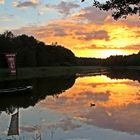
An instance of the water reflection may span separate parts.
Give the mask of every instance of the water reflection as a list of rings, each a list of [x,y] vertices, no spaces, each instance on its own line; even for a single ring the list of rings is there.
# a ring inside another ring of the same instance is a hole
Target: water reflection
[[[32,79],[18,82],[19,85],[26,85],[27,83],[34,86],[34,90],[30,95],[22,97],[5,98],[5,99],[0,98],[0,111],[9,111],[14,112],[14,110],[10,111],[12,105],[12,107],[26,108],[21,111],[21,120],[20,131],[25,137],[29,137],[27,133],[36,133],[37,131],[43,133],[44,140],[47,138],[49,140],[53,139],[64,140],[92,140],[94,139],[99,140],[103,139],[108,140],[116,139],[139,140],[140,138],[140,132],[139,128],[140,124],[140,79],[139,72],[135,71],[136,72],[118,70],[114,70],[102,75],[100,74],[92,76],[78,77],[74,76],[56,77],[44,79]],[[10,82],[7,84],[10,86],[15,86],[16,83]],[[0,83],[1,88],[5,86],[5,83]],[[92,103],[95,106],[91,106]],[[31,108],[28,106],[34,106]]]
[[[124,75],[125,79],[117,79],[119,75],[120,74],[116,73],[117,75],[116,79],[111,79],[106,75],[87,77],[78,78],[75,83],[75,84],[72,88],[65,92],[60,95],[58,99],[53,99],[55,98],[50,97],[45,100],[42,101],[38,104],[42,107],[46,107],[56,111],[59,112],[66,114],[74,119],[79,120],[84,123],[91,125],[96,126],[103,128],[109,128],[115,130],[126,132],[132,134],[140,134],[139,125],[140,127],[140,119],[139,121],[140,115],[140,84],[138,81],[134,81],[129,79],[126,79],[126,75]],[[97,105],[93,108],[90,107],[91,102]],[[114,78],[115,78],[115,73],[114,71],[113,75],[108,74]]]
[[[109,70],[108,71],[106,74],[106,76],[110,77],[112,79],[129,79],[135,81],[136,79],[139,83],[140,81],[140,74],[139,70],[135,70],[127,69],[120,68],[116,69],[118,68],[113,69],[113,68]]]
[[[34,79],[25,80],[11,81],[0,82],[0,89],[22,86],[31,85],[33,86],[33,91],[27,94],[18,95],[13,95],[9,97],[8,96],[0,95],[0,111],[7,111],[12,112],[14,111],[13,108],[18,108],[23,107],[21,108],[26,108],[30,106],[34,106],[35,104],[41,100],[43,100],[46,96],[50,95],[55,96],[57,96],[63,92],[67,89],[71,88],[75,82],[75,76],[73,75],[69,76],[53,77],[50,78]]]

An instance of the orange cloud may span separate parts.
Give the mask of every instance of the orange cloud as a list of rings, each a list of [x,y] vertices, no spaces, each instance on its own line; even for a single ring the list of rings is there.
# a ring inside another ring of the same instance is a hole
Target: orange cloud
[[[76,56],[80,56],[80,55],[90,57],[94,56],[95,54],[94,50],[97,48],[104,49],[123,49],[132,50],[129,54],[133,52],[137,52],[139,50],[132,47],[140,43],[140,27],[140,23],[139,23],[137,18],[133,17],[129,17],[127,18],[129,19],[125,20],[114,21],[109,14],[92,7],[88,7],[80,11],[80,12],[69,17],[65,17],[64,19],[54,20],[41,26],[37,26],[23,27],[13,31],[18,34],[21,33],[26,33],[30,35],[34,35],[38,39],[50,44],[53,42],[57,42],[72,50],[75,54]],[[86,50],[87,53],[82,54],[80,51],[83,49]],[[100,55],[98,55],[98,57],[103,57]],[[97,46],[96,47],[94,48],[93,45]],[[92,53],[88,52],[92,50]],[[85,47],[88,46],[90,47]]]
[[[131,49],[140,51],[140,44],[138,44],[134,45],[126,46],[125,49]]]
[[[82,32],[80,31],[75,33],[75,36],[77,36],[77,39],[86,41],[95,40],[108,40],[109,38],[108,32],[104,30],[100,30],[96,31],[86,32]]]
[[[0,0],[0,4],[4,4],[5,2],[5,0]]]

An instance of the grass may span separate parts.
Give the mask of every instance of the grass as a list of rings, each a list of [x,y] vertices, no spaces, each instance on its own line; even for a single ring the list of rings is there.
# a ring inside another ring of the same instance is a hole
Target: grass
[[[8,70],[9,69],[0,69],[0,81],[7,80],[13,80],[17,78],[18,79],[23,79],[44,77],[59,76],[68,75],[77,74],[94,73],[98,73],[103,72],[110,68],[110,67],[93,66],[73,66],[69,67],[63,66],[58,67],[59,66],[55,67],[44,67],[28,68],[21,68],[17,69],[17,76],[10,76]],[[115,67],[118,68],[123,68],[127,70],[127,69],[136,70],[140,70],[140,66],[130,66],[128,67]]]
[[[64,67],[60,66],[62,67],[46,67],[30,68],[21,68],[17,69],[17,76],[15,76],[9,75],[8,69],[0,69],[0,81],[5,80],[13,80],[17,78],[20,79],[24,79],[38,77],[48,77],[55,76],[70,75],[75,74],[79,73],[77,74],[91,73],[95,73],[103,71],[107,68],[103,67],[89,66],[76,66],[68,67]]]

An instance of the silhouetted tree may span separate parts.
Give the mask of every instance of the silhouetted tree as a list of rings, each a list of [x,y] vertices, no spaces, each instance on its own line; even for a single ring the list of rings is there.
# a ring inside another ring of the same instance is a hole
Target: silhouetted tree
[[[108,11],[109,10],[114,10],[112,14],[112,15],[114,18],[115,19],[121,18],[121,17],[125,18],[129,15],[134,15],[138,14],[136,15],[140,16],[140,0],[108,0],[104,3],[102,3],[97,0],[93,0],[94,2],[93,1],[93,6],[94,6],[102,10]],[[85,1],[87,0],[82,0],[82,2]]]
[[[134,54],[126,56],[121,55],[111,56],[105,59],[97,58],[83,58],[81,57],[76,59],[77,61],[77,65],[84,66],[140,66],[140,51],[138,54]]]
[[[7,31],[2,34],[0,34],[0,67],[7,67],[4,55],[6,53],[14,52],[17,53],[17,66],[20,67],[26,67],[45,66],[60,66],[60,65],[64,66],[75,65],[75,57],[74,53],[70,50],[66,48],[62,47],[64,46],[53,44],[55,45],[47,45],[44,43],[37,40],[32,36],[28,36],[24,34],[23,35],[15,36],[14,36],[12,32]]]
[[[44,43],[37,40],[32,36],[22,35],[18,36],[14,36],[11,32],[6,32],[2,34],[0,34],[0,68],[4,67],[8,67],[7,66],[4,54],[6,53],[15,52],[17,53],[17,67],[31,67],[50,66],[70,66],[74,65],[91,66],[96,66],[100,65],[109,66],[128,66],[132,65],[135,66],[139,66],[140,64],[140,51],[138,54],[134,54],[127,56],[120,56],[122,55],[116,56],[110,56],[110,57],[106,59],[88,58],[77,58],[72,51],[60,45],[56,44],[51,45],[47,45]]]
[[[15,108],[26,108],[30,106],[34,106],[36,104],[41,100],[46,98],[48,95],[57,96],[66,90],[70,88],[74,85],[76,77],[75,75],[71,75],[67,76],[51,77],[46,78],[42,78],[28,79],[24,80],[22,79],[18,80],[18,84],[16,80],[10,81],[0,81],[0,89],[2,89],[8,87],[14,87],[28,85],[33,85],[34,88],[33,88],[32,92],[31,92],[27,94],[23,94],[19,96],[16,96],[12,95],[7,97],[6,95],[1,97],[0,100],[0,113],[3,111],[5,111],[10,114],[11,112],[12,114],[15,110]]]

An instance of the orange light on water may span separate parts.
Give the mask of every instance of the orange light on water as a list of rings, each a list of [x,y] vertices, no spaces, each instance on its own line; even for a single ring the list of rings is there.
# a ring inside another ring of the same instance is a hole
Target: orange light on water
[[[66,93],[60,95],[58,99],[56,99],[56,103],[60,101],[58,100],[65,99],[65,103],[69,104],[71,105],[67,107],[72,110],[77,107],[78,108],[83,107],[81,108],[86,108],[89,103],[92,102],[96,103],[99,107],[100,106],[107,108],[113,108],[111,107],[119,108],[125,106],[123,105],[135,104],[140,103],[139,98],[139,92],[140,88],[138,88],[140,84],[137,82],[132,81],[128,79],[111,79],[108,77],[103,75],[101,76],[86,77],[78,78],[75,83],[75,84],[72,88],[67,90]],[[49,99],[49,97],[46,103],[48,106]],[[50,98],[50,102],[52,100],[51,96]],[[79,104],[79,99],[81,103],[82,102],[83,103]],[[71,104],[72,102],[73,104],[73,105]],[[62,106],[64,105],[63,103]]]

